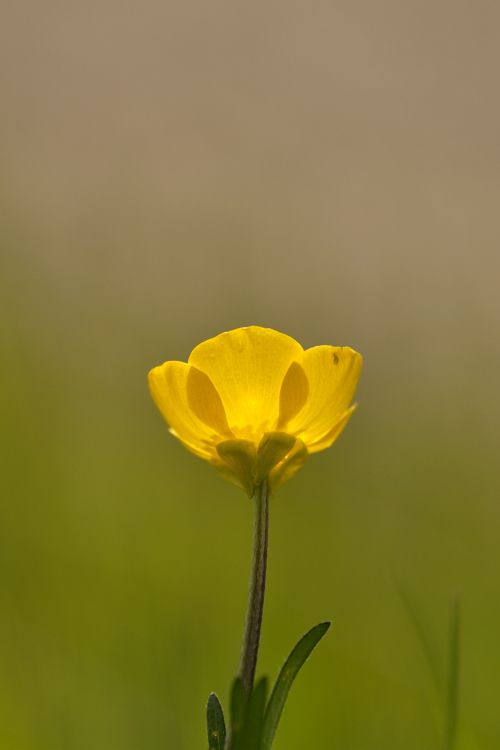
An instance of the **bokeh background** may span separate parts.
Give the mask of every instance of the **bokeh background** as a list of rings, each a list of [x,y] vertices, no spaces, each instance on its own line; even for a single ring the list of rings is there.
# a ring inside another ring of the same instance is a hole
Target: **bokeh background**
[[[168,359],[186,360],[194,345],[225,330],[253,323],[286,332],[307,347],[325,343],[351,346],[365,356],[356,415],[333,448],[316,455],[272,503],[269,581],[259,671],[274,677],[291,647],[307,628],[328,617],[333,627],[294,685],[276,741],[276,750],[434,750],[442,747],[448,597],[457,588],[462,596],[461,750],[493,750],[500,746],[500,482],[499,455],[500,201],[499,4],[494,0],[301,1],[111,0],[6,0],[0,29],[1,125],[1,305],[0,746],[9,750],[192,750],[206,748],[204,706],[211,689],[226,703],[237,663],[247,594],[253,505],[171,437],[147,393],[146,371]]]

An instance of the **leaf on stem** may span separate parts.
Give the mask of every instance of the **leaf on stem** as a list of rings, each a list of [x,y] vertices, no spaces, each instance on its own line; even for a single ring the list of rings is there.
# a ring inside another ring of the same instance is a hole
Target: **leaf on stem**
[[[260,750],[263,727],[265,705],[267,694],[267,677],[263,677],[256,685],[246,705],[243,739],[241,746],[241,750]]]
[[[222,707],[216,694],[212,692],[209,697],[207,704],[207,730],[208,734],[209,750],[223,750],[226,739],[226,730]]]
[[[246,698],[242,679],[238,677],[234,682],[231,694],[231,728],[232,746],[233,750],[241,750],[244,737],[244,729],[246,706]]]
[[[233,685],[231,700],[231,738],[229,742],[231,750],[260,750],[267,693],[267,678],[263,677],[256,685],[248,699],[246,698],[241,678],[237,678]]]
[[[298,672],[315,647],[330,627],[331,622],[324,622],[317,625],[305,634],[292,651],[283,666],[274,687],[266,710],[260,750],[270,750],[290,688]]]

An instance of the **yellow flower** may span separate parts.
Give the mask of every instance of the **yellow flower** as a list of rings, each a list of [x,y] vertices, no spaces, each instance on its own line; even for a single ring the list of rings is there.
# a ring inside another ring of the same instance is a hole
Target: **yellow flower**
[[[273,330],[253,326],[224,333],[197,346],[190,355],[188,363],[169,361],[149,372],[149,387],[154,400],[174,435],[192,452],[209,461],[224,478],[242,489],[251,497],[256,487],[268,476],[270,491],[275,491],[301,468],[310,454],[330,446],[345,426],[356,406],[349,407],[358,382],[362,360],[360,355],[348,347],[320,346],[305,350],[292,338]]]

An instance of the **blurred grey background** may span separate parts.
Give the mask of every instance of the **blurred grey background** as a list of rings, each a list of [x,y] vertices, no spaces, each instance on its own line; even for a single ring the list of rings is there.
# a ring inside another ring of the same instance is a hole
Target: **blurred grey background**
[[[319,344],[349,345],[364,354],[358,411],[335,447],[314,457],[277,499],[273,511],[269,589],[260,670],[273,675],[296,639],[314,622],[331,617],[332,631],[297,683],[276,741],[276,750],[306,746],[344,750],[441,747],[447,596],[456,587],[463,593],[462,748],[499,747],[500,501],[498,384],[500,307],[499,3],[492,2],[228,2],[222,1],[4,2],[0,30],[1,337],[2,481],[0,632],[0,739],[12,750],[203,748],[203,701],[214,688],[225,702],[236,665],[246,596],[252,508],[169,436],[146,391],[146,371],[168,359],[186,360],[195,344],[224,330],[254,323],[284,331],[307,347]]]

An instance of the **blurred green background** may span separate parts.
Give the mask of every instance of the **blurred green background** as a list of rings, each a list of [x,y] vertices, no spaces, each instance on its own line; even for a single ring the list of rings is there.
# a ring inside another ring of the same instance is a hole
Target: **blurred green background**
[[[1,275],[0,746],[9,750],[191,750],[206,748],[204,709],[209,691],[216,690],[225,704],[238,660],[250,561],[253,504],[170,436],[146,389],[146,371],[168,359],[186,360],[196,344],[227,329],[255,324],[286,332],[304,345],[350,345],[365,356],[356,414],[335,446],[314,456],[272,504],[268,591],[258,672],[275,676],[291,646],[313,623],[331,618],[332,630],[296,680],[274,747],[346,750],[441,749],[449,593],[459,588],[463,604],[461,750],[493,750],[500,746],[500,479],[499,458],[500,196],[498,3],[487,0],[349,2],[121,1],[6,0],[1,29]]]

